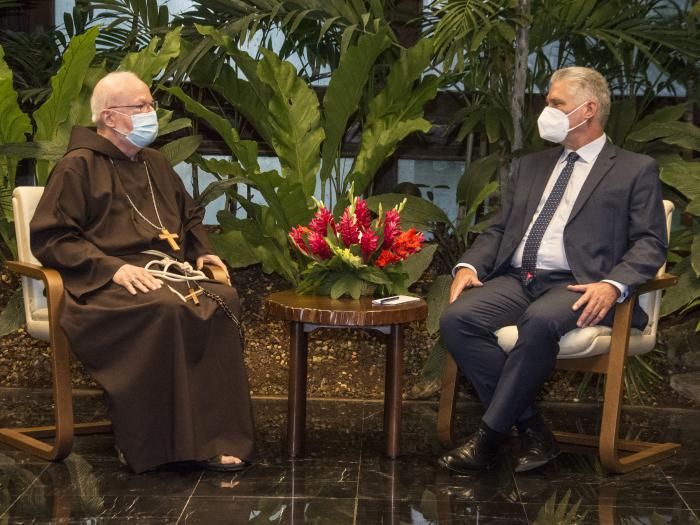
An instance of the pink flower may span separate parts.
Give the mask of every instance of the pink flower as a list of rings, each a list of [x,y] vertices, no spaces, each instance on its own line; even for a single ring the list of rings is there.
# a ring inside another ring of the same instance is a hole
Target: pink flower
[[[384,235],[384,240],[382,246],[384,249],[388,249],[392,247],[395,238],[401,233],[400,228],[400,217],[398,211],[394,209],[386,210],[385,216]]]
[[[332,213],[326,207],[320,207],[316,212],[313,219],[309,222],[309,228],[322,236],[326,236],[329,224],[332,228],[336,232],[336,227]]]
[[[349,208],[346,208],[341,219],[339,227],[339,232],[342,240],[346,247],[359,242],[360,232],[355,216],[350,214]]]
[[[324,236],[314,231],[310,231],[308,235],[308,241],[312,254],[323,260],[331,258],[332,254],[331,250]]]
[[[359,197],[356,198],[355,213],[356,219],[363,231],[369,229],[371,222],[371,216],[370,211],[365,200],[364,200]]]
[[[379,237],[372,229],[368,229],[363,231],[360,238],[360,244],[364,262],[367,262],[377,248],[379,239]]]
[[[309,228],[299,225],[290,232],[289,236],[295,246],[305,255],[309,255],[308,249],[304,241],[304,237],[310,232]]]

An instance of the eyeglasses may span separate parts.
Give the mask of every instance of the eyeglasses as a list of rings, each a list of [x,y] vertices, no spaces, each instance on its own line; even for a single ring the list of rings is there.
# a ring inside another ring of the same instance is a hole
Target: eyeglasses
[[[149,109],[156,111],[158,110],[158,101],[154,100],[153,101],[135,105],[125,105],[111,106],[104,109],[128,108],[137,108],[141,113],[149,111]]]

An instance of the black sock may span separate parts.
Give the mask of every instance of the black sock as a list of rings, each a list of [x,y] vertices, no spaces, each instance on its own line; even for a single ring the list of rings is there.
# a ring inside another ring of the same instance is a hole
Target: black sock
[[[519,434],[523,434],[527,429],[540,430],[547,426],[541,414],[537,413],[529,418],[516,422],[516,426]]]
[[[480,423],[480,427],[486,435],[487,442],[496,449],[504,441],[509,437],[509,434],[496,431],[490,427],[482,420]]]

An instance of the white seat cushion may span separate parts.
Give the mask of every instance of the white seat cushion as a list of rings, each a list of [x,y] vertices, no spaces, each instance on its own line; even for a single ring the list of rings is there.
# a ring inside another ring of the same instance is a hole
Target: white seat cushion
[[[567,359],[589,357],[609,353],[612,329],[604,326],[594,326],[570,331],[561,338],[558,359]],[[633,328],[631,332],[628,355],[638,355],[651,351],[655,345],[655,337]],[[517,341],[518,331],[516,325],[503,327],[495,332],[499,344],[506,352],[510,352]]]
[[[29,315],[26,316],[27,326],[27,331],[31,336],[44,341],[50,341],[50,330],[48,318],[48,308],[42,308],[34,311]]]

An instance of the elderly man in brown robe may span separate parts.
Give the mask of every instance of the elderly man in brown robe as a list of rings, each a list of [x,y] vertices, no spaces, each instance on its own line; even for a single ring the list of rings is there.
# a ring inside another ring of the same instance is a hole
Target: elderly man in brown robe
[[[60,321],[75,354],[105,391],[119,454],[136,473],[168,463],[194,461],[211,470],[238,470],[252,460],[254,444],[252,414],[239,325],[239,303],[235,288],[209,280],[171,282],[144,268],[149,261],[162,258],[145,250],[156,250],[178,261],[194,263],[193,270],[202,268],[205,263],[227,268],[213,252],[202,223],[203,209],[196,205],[162,153],[148,147],[158,130],[153,98],[148,87],[135,74],[120,72],[108,74],[95,87],[91,101],[92,116],[97,129],[74,127],[68,151],[52,172],[31,224],[31,248],[44,265],[58,269],[63,279],[67,297]]]

